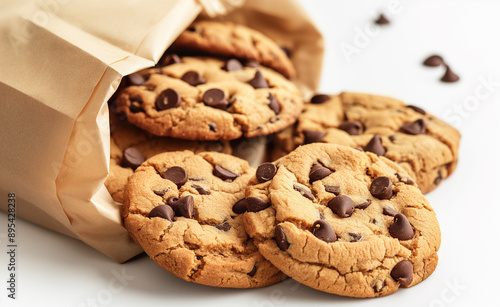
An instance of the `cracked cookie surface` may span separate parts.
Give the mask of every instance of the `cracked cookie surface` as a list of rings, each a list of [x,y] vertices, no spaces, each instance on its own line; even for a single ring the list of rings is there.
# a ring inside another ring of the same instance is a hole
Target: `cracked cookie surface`
[[[244,216],[245,229],[254,240],[262,255],[289,276],[301,283],[322,291],[352,297],[378,297],[396,292],[399,287],[413,286],[428,277],[435,269],[438,259],[437,254],[440,244],[440,230],[435,213],[416,185],[407,184],[408,176],[403,173],[403,169],[390,160],[344,146],[317,143],[303,146],[277,161],[259,166],[246,191],[246,201],[247,211]]]
[[[312,98],[312,103],[307,105],[299,118],[296,127],[287,129],[277,135],[272,157],[276,159],[288,153],[298,146],[309,143],[320,142],[344,145],[376,153],[398,163],[416,182],[423,193],[430,192],[438,186],[442,180],[450,176],[456,168],[458,157],[458,150],[460,135],[456,129],[418,107],[407,105],[400,101],[387,97],[354,93],[342,93],[338,95],[319,95]]]
[[[236,24],[230,22],[210,21],[196,21],[182,33],[171,46],[170,50],[182,53],[208,54],[216,56],[232,58],[233,57],[248,61],[250,60],[255,61],[276,71],[288,78],[295,77],[295,70],[285,51],[280,48],[275,42],[260,32],[242,25]]]
[[[153,134],[191,140],[232,140],[242,136],[251,137],[266,135],[283,129],[293,124],[303,108],[301,94],[295,85],[276,72],[264,67],[242,67],[236,59],[224,61],[218,59],[202,57],[182,57],[167,66],[149,69],[139,72],[145,81],[141,84],[132,85],[125,88],[118,97],[117,108],[120,112],[125,113],[129,122]]]
[[[185,280],[217,287],[250,288],[271,285],[285,278],[283,274],[260,254],[252,239],[245,232],[240,206],[248,180],[256,173],[246,161],[225,154],[207,152],[195,154],[188,151],[159,154],[143,163],[131,177],[127,186],[123,218],[126,228],[134,239],[156,263],[171,273]]]

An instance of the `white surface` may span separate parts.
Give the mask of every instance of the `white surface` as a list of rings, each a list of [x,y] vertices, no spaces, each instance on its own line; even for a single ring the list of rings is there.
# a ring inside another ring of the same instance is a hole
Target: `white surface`
[[[389,1],[359,1],[303,1],[304,5],[325,36],[326,51],[321,92],[333,93],[348,90],[388,95],[419,106],[457,126],[462,134],[459,165],[452,177],[444,181],[437,190],[426,196],[437,212],[442,231],[442,245],[439,253],[440,261],[436,271],[424,282],[409,289],[403,289],[387,297],[375,299],[351,299],[319,292],[298,284],[290,280],[267,288],[248,290],[220,289],[188,283],[162,270],[146,256],[141,256],[123,265],[117,264],[81,242],[44,229],[21,220],[17,222],[18,246],[18,300],[6,299],[7,261],[5,246],[6,215],[0,212],[0,306],[168,306],[194,304],[217,306],[298,306],[307,305],[322,306],[338,304],[353,306],[499,306],[497,277],[500,272],[497,256],[499,237],[497,220],[500,212],[496,190],[500,185],[499,172],[500,84],[492,85],[490,91],[478,89],[484,79],[500,80],[500,45],[498,37],[500,2],[486,1],[403,1],[397,14],[386,14],[392,24],[382,28],[348,61],[341,51],[341,46],[347,44],[355,45],[356,30],[371,26],[378,12],[388,9]],[[439,82],[444,69],[423,67],[420,62],[432,53],[441,54],[462,79],[458,83],[446,84]],[[454,107],[462,107],[466,112],[459,115]],[[471,103],[475,94],[480,96],[477,104]]]

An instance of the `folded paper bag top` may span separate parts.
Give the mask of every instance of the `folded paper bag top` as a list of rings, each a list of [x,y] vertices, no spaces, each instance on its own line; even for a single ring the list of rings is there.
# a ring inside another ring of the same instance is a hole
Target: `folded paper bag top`
[[[17,212],[19,217],[81,240],[118,262],[124,262],[143,250],[132,241],[122,224],[119,204],[114,202],[103,184],[109,172],[109,123],[107,101],[117,88],[123,76],[155,64],[167,48],[184,29],[206,8],[203,18],[231,11],[224,19],[252,27],[293,49],[292,59],[297,71],[296,83],[307,93],[313,91],[319,83],[323,52],[323,42],[320,34],[299,5],[293,0],[282,1],[254,0],[245,2],[238,0],[199,0],[144,1],[138,2],[60,0],[46,4],[23,0],[15,5],[1,4],[0,34],[9,41],[0,45],[0,67],[0,90],[2,94],[0,118],[0,142],[7,145],[0,153],[0,192],[5,193],[16,192]],[[7,211],[5,202],[0,208]]]

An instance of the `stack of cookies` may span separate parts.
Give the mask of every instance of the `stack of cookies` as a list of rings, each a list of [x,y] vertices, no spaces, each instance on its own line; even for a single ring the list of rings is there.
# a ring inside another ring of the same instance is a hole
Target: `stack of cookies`
[[[388,98],[362,94],[318,95],[306,100],[293,82],[295,72],[287,53],[268,37],[244,26],[224,22],[197,21],[182,33],[157,66],[128,76],[110,104],[111,140],[111,167],[106,186],[116,202],[123,203],[124,224],[132,237],[159,266],[185,280],[217,287],[252,288],[271,285],[290,277],[317,290],[353,297],[372,297],[383,296],[418,283],[430,275],[436,268],[441,237],[435,212],[422,194],[432,190],[455,169],[460,136],[456,130],[419,108]],[[270,162],[263,161],[255,170],[247,161],[232,155],[231,140],[275,134],[274,143],[268,146]]]

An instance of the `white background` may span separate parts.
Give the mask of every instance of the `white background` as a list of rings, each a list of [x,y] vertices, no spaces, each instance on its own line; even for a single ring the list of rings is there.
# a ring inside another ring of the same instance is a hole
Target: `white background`
[[[384,298],[370,299],[353,299],[328,294],[307,288],[291,280],[262,289],[244,290],[211,288],[186,282],[164,271],[143,254],[121,266],[81,242],[22,221],[17,220],[18,258],[18,289],[16,302],[7,298],[6,215],[0,212],[0,306],[166,306],[200,304],[204,306],[298,306],[307,305],[322,306],[338,304],[352,306],[500,306],[498,299],[500,270],[498,257],[500,202],[497,191],[500,187],[500,140],[500,82],[500,57],[500,1],[403,1],[390,12],[390,1],[363,1],[303,0],[303,5],[324,35],[326,47],[321,92],[336,93],[345,90],[387,95],[421,107],[456,126],[461,131],[460,158],[457,171],[436,190],[427,195],[438,216],[442,231],[442,244],[439,252],[440,260],[436,271],[423,283]],[[421,65],[422,60],[432,53],[441,54],[461,78],[458,83],[446,84],[439,81],[444,68],[428,68]],[[372,22],[382,10],[391,21],[391,25],[374,28]],[[348,45],[358,49],[347,57],[342,50]],[[363,38],[359,31],[366,33],[366,26],[372,35]],[[487,89],[483,83],[492,81]]]

